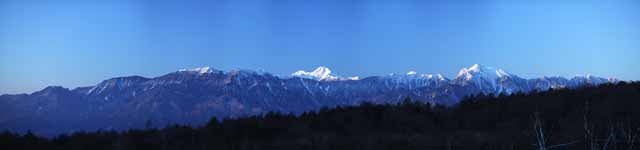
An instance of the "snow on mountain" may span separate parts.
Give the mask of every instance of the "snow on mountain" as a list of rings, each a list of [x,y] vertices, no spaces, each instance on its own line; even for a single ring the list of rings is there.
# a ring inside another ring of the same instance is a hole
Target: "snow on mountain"
[[[426,74],[426,77],[429,78],[434,78],[441,81],[445,81],[449,79],[445,78],[442,74]]]
[[[86,94],[91,94],[95,95],[100,94],[106,91],[113,90],[125,90],[125,89],[136,85],[143,82],[150,80],[151,79],[139,76],[130,76],[126,77],[121,77],[113,78],[106,80],[103,81],[95,86],[94,86],[86,91]]]
[[[518,91],[527,91],[531,89],[527,85],[527,81],[514,75],[512,75],[501,69],[475,64],[470,67],[461,69],[458,73],[453,83],[465,86],[469,85],[485,93],[505,93],[509,94]]]
[[[436,87],[447,83],[449,81],[443,75],[439,74],[419,74],[415,71],[411,70],[405,74],[397,74],[393,73],[387,76],[384,76],[383,79],[385,79],[385,87],[392,89],[404,88],[413,89],[421,87]]]
[[[359,80],[360,79],[359,76],[353,76],[351,77],[346,77],[346,79],[351,80]]]
[[[528,84],[530,85],[532,89],[551,89],[566,88],[568,85],[569,80],[565,78],[557,76],[553,76],[549,77],[548,76],[544,76],[536,79],[530,79]]]
[[[517,92],[544,91],[553,88],[575,88],[587,85],[593,85],[618,81],[592,76],[577,76],[569,79],[562,77],[545,77],[533,79],[524,79],[501,70],[476,64],[470,67],[461,69],[456,77],[450,80],[439,74],[423,74],[413,71],[385,76],[375,76],[362,79],[355,77],[338,77],[329,68],[321,66],[311,72],[301,71],[295,72],[290,76],[301,77],[293,80],[264,73],[247,70],[220,71],[207,67],[184,69],[161,76],[149,78],[134,76],[111,78],[94,85],[71,90],[60,87],[49,87],[33,94],[7,95],[0,96],[0,101],[12,101],[11,105],[5,107],[20,108],[20,112],[7,109],[0,109],[0,114],[13,114],[28,113],[36,116],[11,115],[7,118],[0,119],[0,125],[4,125],[8,122],[20,122],[24,124],[38,124],[44,122],[33,122],[51,118],[66,119],[69,127],[79,125],[86,129],[127,129],[133,127],[142,127],[147,119],[159,124],[172,123],[191,123],[204,122],[214,116],[222,118],[255,115],[273,111],[291,113],[299,113],[316,110],[325,107],[360,104],[361,102],[384,103],[398,103],[406,96],[418,101],[449,105],[457,104],[464,96],[480,94],[511,94]],[[33,131],[56,132],[69,130],[65,126],[61,126],[57,123],[53,126],[44,126]],[[19,129],[23,126],[17,124],[10,128]],[[301,80],[306,78],[314,80]]]
[[[330,74],[333,72],[327,67],[323,66],[320,66],[311,72],[307,72],[303,70],[301,70],[297,71],[291,74],[291,76],[304,78],[316,80],[321,81],[327,81],[346,80],[357,80],[360,78],[356,76],[352,77],[345,77],[345,78]]]
[[[584,83],[592,85],[596,85],[612,81],[611,79],[607,79],[590,75],[577,75],[571,79],[570,80],[571,84],[576,85],[584,84]],[[614,79],[613,81],[615,81]]]
[[[477,64],[475,64],[470,67],[461,69],[456,77],[456,78],[460,78],[463,77],[467,80],[472,80],[474,77],[488,79],[493,80],[504,77],[508,77],[511,76],[511,75],[503,70],[498,68],[498,69],[491,67],[484,66]]]
[[[201,67],[189,69],[180,69],[179,72],[195,72],[200,74],[211,73],[214,71],[214,70],[207,66],[208,67]]]
[[[405,74],[398,74],[394,73],[390,74],[385,78],[391,78],[407,80],[412,79],[429,79],[444,80],[448,80],[443,75],[439,74],[420,74],[417,72],[413,70],[409,71]]]

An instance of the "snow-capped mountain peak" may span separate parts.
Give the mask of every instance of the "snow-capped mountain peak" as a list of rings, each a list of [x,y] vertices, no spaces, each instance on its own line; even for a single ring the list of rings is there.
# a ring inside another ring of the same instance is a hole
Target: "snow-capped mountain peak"
[[[321,67],[317,67],[312,73],[311,71],[311,75],[318,77],[322,79],[327,79],[332,77],[331,74],[332,71],[328,68],[324,66],[319,66]]]
[[[466,69],[469,71],[478,72],[485,68],[485,66],[481,66],[478,64],[474,64],[470,67]]]
[[[342,77],[335,75],[333,75],[331,70],[327,67],[323,66],[320,66],[311,72],[309,72],[302,70],[297,71],[291,74],[291,76],[296,77],[298,77],[310,79],[321,81],[327,81],[346,80],[359,80],[359,76],[347,77]]]
[[[503,70],[502,69],[485,66],[477,64],[475,64],[468,68],[462,68],[459,72],[456,78],[463,78],[466,80],[470,80],[475,77],[474,76],[482,78],[487,78],[493,80],[499,78],[512,76],[510,74]]]
[[[337,76],[331,75],[332,71],[327,67],[323,66],[320,66],[311,72],[307,72],[303,70],[301,70],[297,71],[290,75],[293,76],[298,77],[311,79],[318,80],[335,80],[339,79]]]
[[[417,73],[418,72],[412,70],[408,72],[407,71],[406,75],[416,75]]]
[[[213,69],[211,67],[205,66],[207,67],[201,67],[189,69],[180,69],[179,72],[196,72],[200,74],[211,73],[213,72]]]
[[[518,77],[511,79],[512,75],[501,69],[475,64],[468,68],[462,68],[459,72],[455,79],[456,82],[460,84],[465,85],[471,84],[482,90],[487,92],[491,91],[500,92],[505,92],[510,93],[517,90],[512,90],[509,86],[514,82],[521,82]]]

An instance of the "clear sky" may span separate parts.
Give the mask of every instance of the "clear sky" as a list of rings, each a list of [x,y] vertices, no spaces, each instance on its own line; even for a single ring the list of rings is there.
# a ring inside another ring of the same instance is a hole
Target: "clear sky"
[[[30,93],[50,85],[59,85],[70,88],[92,85],[112,77],[135,75],[154,77],[183,68],[210,66],[221,70],[240,69],[262,70],[279,75],[286,75],[300,69],[311,70],[320,65],[328,66],[337,74],[345,76],[368,76],[415,70],[420,73],[441,73],[450,78],[461,68],[477,63],[501,68],[511,73],[530,78],[545,75],[556,75],[571,77],[577,74],[591,74],[604,77],[615,77],[625,80],[640,80],[640,1],[636,0],[532,0],[528,1],[508,0],[503,1],[491,0],[184,0],[169,1],[155,0],[72,1],[0,0],[0,94],[13,93]]]

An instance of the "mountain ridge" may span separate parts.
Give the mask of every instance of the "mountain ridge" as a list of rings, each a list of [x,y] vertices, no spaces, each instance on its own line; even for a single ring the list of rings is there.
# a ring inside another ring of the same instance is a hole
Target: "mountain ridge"
[[[388,103],[397,103],[408,97],[417,101],[448,105],[456,105],[464,96],[480,94],[510,94],[520,92],[541,91],[556,88],[574,88],[587,85],[595,85],[618,81],[593,76],[577,77],[568,79],[559,77],[524,79],[501,70],[476,65],[461,70],[462,76],[450,79],[438,74],[420,74],[413,72],[383,76],[373,76],[355,79],[346,79],[333,74],[328,68],[320,68],[313,77],[287,76],[276,76],[268,73],[245,70],[220,71],[208,67],[180,70],[156,77],[150,78],[136,76],[118,77],[105,80],[93,86],[81,87],[70,89],[57,86],[52,86],[30,94],[6,95],[0,96],[0,112],[8,115],[0,115],[0,127],[21,131],[31,129],[35,131],[53,134],[69,130],[124,129],[142,127],[147,119],[162,124],[170,123],[191,124],[201,123],[213,116],[220,118],[233,118],[270,112],[280,112],[297,114],[309,111],[315,111],[323,107],[330,107],[356,105],[365,102],[381,104]],[[59,121],[66,121],[60,125]]]
[[[496,68],[480,64],[474,64],[469,67],[460,69],[457,74],[452,78],[448,78],[440,73],[419,73],[414,70],[411,70],[404,74],[391,73],[387,75],[375,75],[362,77],[358,76],[343,77],[335,74],[329,67],[322,65],[310,72],[303,70],[299,70],[287,75],[274,75],[267,72],[262,72],[263,75],[269,75],[285,79],[297,77],[301,78],[310,79],[321,81],[351,80],[358,80],[373,77],[390,77],[413,76],[431,78],[434,76],[442,80],[453,80],[460,77],[464,70],[476,70],[476,68],[483,70],[490,69],[501,72],[506,75],[510,76],[512,75],[521,78],[519,76],[508,73],[500,68]],[[261,74],[256,71],[240,69],[234,69],[227,71],[219,70],[208,66],[199,67],[186,69],[182,69],[162,75],[154,77],[146,77],[138,75],[115,77],[104,80],[95,85],[79,86],[69,90],[80,90],[89,87],[94,87],[99,84],[109,80],[128,78],[133,78],[152,79],[176,73],[195,73],[199,74],[218,73],[225,73],[237,71],[251,72]],[[563,78],[569,80],[576,78],[600,78],[612,82],[617,82],[622,80],[612,77],[605,78],[596,76],[589,74],[584,75],[582,74],[577,74],[571,77],[555,75],[543,75],[538,77],[528,78],[522,78],[524,79],[531,80],[541,78]],[[309,75],[309,74],[319,70],[326,72],[325,77],[321,79],[322,75]],[[10,95],[31,94],[29,93],[16,93],[12,94],[9,93],[5,94],[0,94],[1,95]],[[53,86],[58,87],[65,87],[60,85],[50,85],[49,87]]]

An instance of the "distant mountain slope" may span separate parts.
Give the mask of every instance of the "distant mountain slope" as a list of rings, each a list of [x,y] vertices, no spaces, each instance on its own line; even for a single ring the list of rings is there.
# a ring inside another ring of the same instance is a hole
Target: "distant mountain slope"
[[[640,105],[640,82],[625,83],[611,84],[573,89],[565,89],[497,97],[479,96],[464,99],[454,107],[449,107],[413,102],[408,98],[397,104],[377,105],[366,103],[305,113],[298,115],[268,113],[264,115],[221,120],[213,118],[206,123],[195,126],[183,126],[177,125],[121,131],[80,132],[49,139],[40,138],[28,133],[20,135],[9,132],[0,132],[0,149],[6,150],[25,149],[46,149],[65,150],[72,149],[113,150],[149,149],[154,150],[213,149],[232,150],[237,149],[298,150],[302,149],[325,150],[479,150],[557,150],[635,150],[639,141],[640,113],[637,109]]]
[[[363,102],[382,103],[396,103],[407,97],[420,101],[448,105],[456,104],[463,97],[480,93],[489,94],[509,94],[517,92],[525,92],[546,90],[550,88],[573,88],[585,85],[595,85],[617,81],[593,76],[580,76],[569,79],[558,77],[545,77],[534,79],[524,79],[501,70],[475,64],[468,68],[463,68],[455,78],[449,79],[439,74],[418,74],[414,72],[399,75],[377,76],[363,78],[351,77],[345,78],[333,75],[329,68],[320,67],[312,72],[298,71],[287,77],[282,77],[245,70],[220,71],[207,67],[181,70],[157,77],[147,78],[138,76],[120,77],[106,80],[94,86],[77,88],[72,90],[60,87],[48,87],[32,94],[4,95],[0,96],[0,127],[21,131],[32,129],[36,132],[51,134],[75,130],[124,129],[144,126],[146,120],[151,120],[157,127],[172,123],[184,123],[193,124],[202,123],[213,116],[220,118],[232,118],[263,113],[271,111],[294,113],[316,110],[322,107],[331,107],[345,105],[355,105]]]

